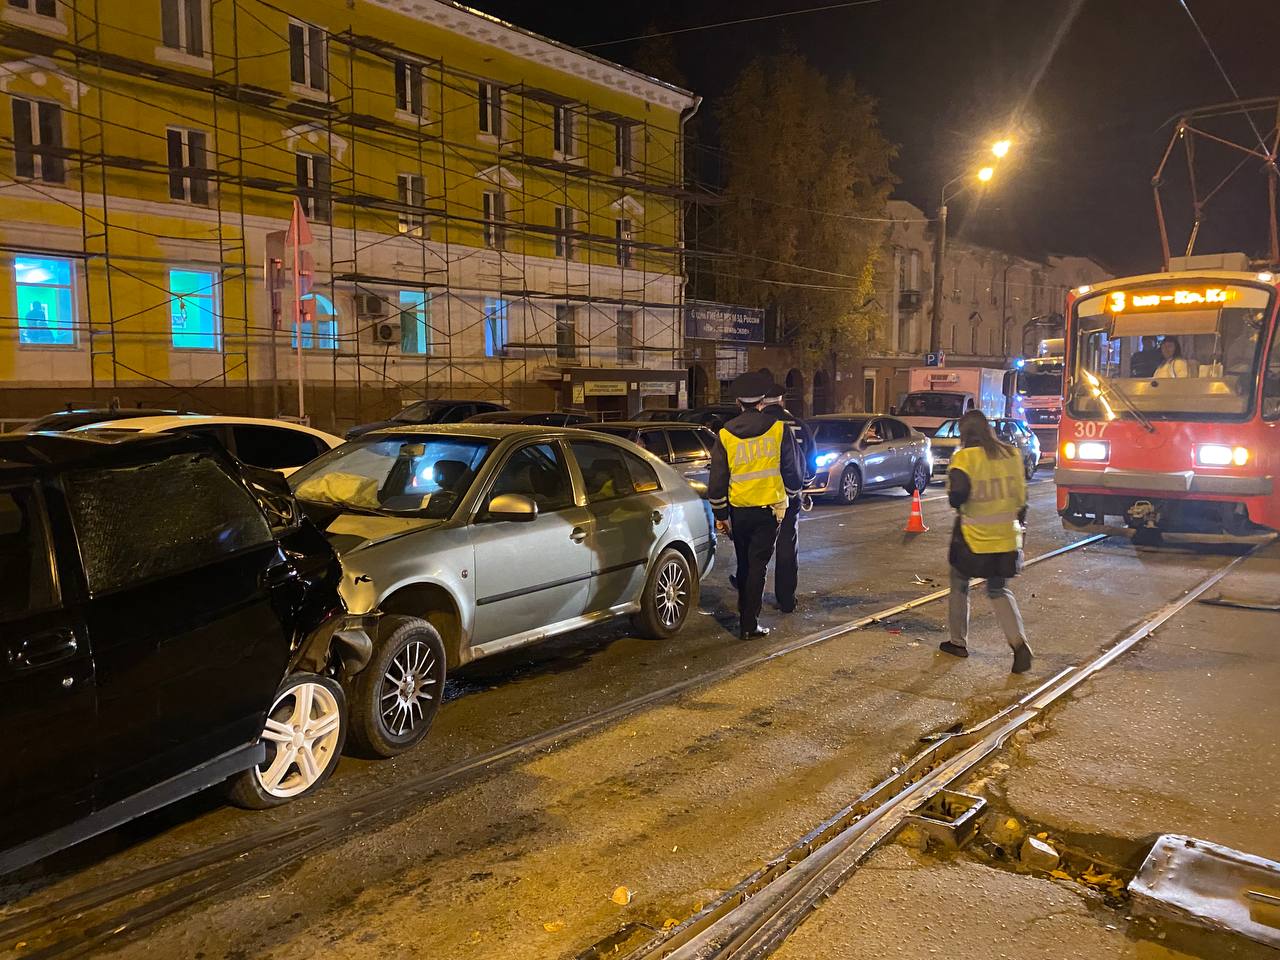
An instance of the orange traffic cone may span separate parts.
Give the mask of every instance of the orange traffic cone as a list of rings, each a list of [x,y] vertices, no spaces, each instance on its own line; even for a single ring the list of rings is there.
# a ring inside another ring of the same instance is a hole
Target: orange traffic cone
[[[912,504],[910,516],[908,523],[905,528],[905,532],[910,533],[922,533],[928,530],[923,521],[921,500],[919,490],[913,490]]]

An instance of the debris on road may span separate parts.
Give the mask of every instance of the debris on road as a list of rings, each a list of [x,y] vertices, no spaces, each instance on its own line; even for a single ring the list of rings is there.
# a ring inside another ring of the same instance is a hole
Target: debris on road
[[[1056,849],[1049,843],[1036,837],[1027,837],[1022,843],[1019,854],[1019,859],[1024,866],[1030,869],[1049,872],[1057,868],[1060,861],[1060,857]]]
[[[621,905],[628,905],[633,898],[634,894],[632,890],[625,886],[619,886],[614,889],[610,899],[616,904]]]

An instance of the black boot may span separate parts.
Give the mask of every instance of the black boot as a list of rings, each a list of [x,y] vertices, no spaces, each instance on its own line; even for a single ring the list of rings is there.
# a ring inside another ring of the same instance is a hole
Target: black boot
[[[755,628],[741,630],[740,639],[744,641],[762,639],[767,637],[771,632],[770,628],[757,625]]]
[[[939,646],[940,651],[961,658],[967,658],[969,654],[966,646],[961,644],[954,643],[948,640],[941,643]]]
[[[1023,641],[1020,645],[1014,648],[1014,653],[1012,669],[1012,673],[1019,674],[1027,672],[1032,667],[1033,653],[1027,642]]]

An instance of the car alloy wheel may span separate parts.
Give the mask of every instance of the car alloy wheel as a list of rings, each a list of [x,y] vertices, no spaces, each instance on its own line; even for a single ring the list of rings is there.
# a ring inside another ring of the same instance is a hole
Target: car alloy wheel
[[[434,652],[424,642],[410,641],[392,658],[383,676],[379,698],[379,708],[383,724],[389,734],[396,738],[408,737],[417,725],[426,721],[433,701],[442,694],[436,678],[437,672]]]
[[[267,757],[254,770],[254,775],[263,792],[273,798],[282,800],[296,797],[318,784],[337,761],[342,746],[344,727],[343,707],[339,700],[340,695],[323,682],[304,680],[281,691],[269,712],[261,738],[267,748]]]
[[[840,497],[846,503],[852,503],[858,499],[861,491],[861,480],[860,475],[856,467],[849,465],[841,475],[840,484]]]
[[[931,477],[929,468],[923,461],[919,461],[914,468],[912,482],[909,488],[909,492],[912,491],[923,493],[928,487]]]
[[[682,623],[686,615],[689,595],[689,583],[684,564],[673,558],[668,560],[660,569],[656,586],[657,612],[662,625],[668,629],[673,629]]]

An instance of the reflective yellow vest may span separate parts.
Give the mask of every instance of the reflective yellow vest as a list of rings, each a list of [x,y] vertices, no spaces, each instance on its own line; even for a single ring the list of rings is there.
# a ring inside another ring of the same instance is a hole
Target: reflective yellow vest
[[[970,497],[960,508],[961,529],[966,542],[973,553],[982,554],[1005,553],[1020,550],[1022,543],[1022,528],[1018,521],[1018,513],[1026,502],[1026,485],[1022,459],[1015,455],[992,460],[981,447],[965,447],[954,452],[948,470],[962,470],[970,478],[971,490]]]
[[[786,427],[782,421],[777,421],[767,432],[757,437],[739,438],[725,429],[720,430],[720,440],[726,452],[730,472],[729,493],[729,505],[741,507],[766,507],[786,501],[787,497],[780,471],[781,445]]]

